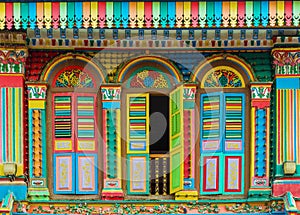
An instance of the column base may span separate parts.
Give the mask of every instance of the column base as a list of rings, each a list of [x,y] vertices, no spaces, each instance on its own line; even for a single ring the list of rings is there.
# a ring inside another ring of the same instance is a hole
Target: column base
[[[253,187],[249,189],[248,194],[248,198],[251,199],[253,198],[258,199],[262,199],[269,198],[271,195],[272,191],[270,187],[260,188],[253,188]]]
[[[102,191],[102,200],[123,200],[124,198],[124,193],[122,189],[110,189],[104,188]]]
[[[175,194],[175,200],[198,200],[198,192],[195,190],[182,190],[184,191],[180,191]]]
[[[29,188],[28,191],[28,200],[35,201],[45,200],[49,200],[49,196],[50,196],[48,188]]]

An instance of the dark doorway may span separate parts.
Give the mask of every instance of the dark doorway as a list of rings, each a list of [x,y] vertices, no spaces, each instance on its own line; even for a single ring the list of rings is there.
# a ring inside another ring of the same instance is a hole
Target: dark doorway
[[[150,114],[149,112],[150,120],[150,154],[164,154],[169,152],[169,98],[168,96],[160,95],[150,95]]]
[[[150,141],[149,145],[150,155],[150,192],[153,195],[169,195],[169,97],[162,95],[150,95],[150,104],[149,108],[150,124]]]

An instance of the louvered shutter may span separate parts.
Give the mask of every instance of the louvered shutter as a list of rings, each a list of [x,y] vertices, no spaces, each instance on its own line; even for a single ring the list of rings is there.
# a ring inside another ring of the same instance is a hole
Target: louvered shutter
[[[222,93],[212,93],[210,94],[205,94],[201,95],[200,111],[201,111],[200,119],[201,123],[200,128],[200,148],[201,156],[200,169],[201,178],[200,194],[220,194],[222,191],[222,184],[218,183],[221,175],[221,170],[220,165],[222,165],[222,144],[221,140],[222,122]]]
[[[244,189],[244,126],[245,122],[244,113],[245,103],[244,94],[238,93],[226,93],[224,95],[225,111],[224,109],[225,124],[224,145],[223,151],[224,153],[224,168],[225,172],[224,189],[224,193],[228,194],[232,193],[237,194],[242,194]]]
[[[74,96],[75,100],[74,103],[76,104],[74,108],[75,108],[74,116],[76,124],[75,142],[76,158],[76,194],[98,194],[98,178],[97,174],[98,168],[98,157],[97,152],[98,150],[96,122],[97,117],[96,100],[96,95],[92,94],[84,94],[78,93]]]
[[[184,174],[183,170],[184,160],[184,151],[183,130],[184,132],[183,123],[183,88],[184,87],[180,86],[170,93],[170,103],[169,107],[170,121],[170,148],[170,192],[171,194],[179,191],[183,189]]]
[[[54,194],[98,194],[98,173],[97,136],[96,121],[97,117],[96,100],[96,96],[92,94],[68,93],[58,93],[53,95],[53,157],[54,161],[53,163],[55,171],[54,174]]]
[[[72,108],[73,98],[71,94],[54,94],[52,102],[53,106],[53,131],[52,135],[53,143],[53,155],[54,163],[53,161],[54,169],[54,194],[74,194],[75,192],[76,177],[75,176],[75,160],[74,145],[73,112]]]
[[[149,94],[128,94],[127,97],[127,164],[128,168],[127,177],[127,190],[129,195],[131,194],[135,195],[142,194],[149,194]]]
[[[200,171],[201,173],[201,183],[200,190],[202,195],[213,194],[244,194],[244,147],[245,143],[244,138],[245,116],[245,96],[241,93],[211,93],[201,95],[201,104],[200,102],[201,112],[200,139],[201,163]]]

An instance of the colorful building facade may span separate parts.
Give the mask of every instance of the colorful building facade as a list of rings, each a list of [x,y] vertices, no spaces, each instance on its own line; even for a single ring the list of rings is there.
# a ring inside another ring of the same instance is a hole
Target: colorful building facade
[[[298,214],[300,190],[300,37],[299,31],[300,13],[300,1],[289,1],[117,1],[40,1],[0,2],[0,201],[0,213],[5,214],[124,214],[180,213],[253,214]]]

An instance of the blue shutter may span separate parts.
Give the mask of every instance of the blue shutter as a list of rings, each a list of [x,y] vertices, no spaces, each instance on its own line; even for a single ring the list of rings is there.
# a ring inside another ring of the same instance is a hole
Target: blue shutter
[[[200,172],[201,176],[200,193],[204,195],[219,194],[244,194],[244,148],[245,142],[244,138],[245,126],[245,95],[241,93],[211,93],[201,95],[200,108],[201,106],[200,121],[200,141],[201,163]]]

